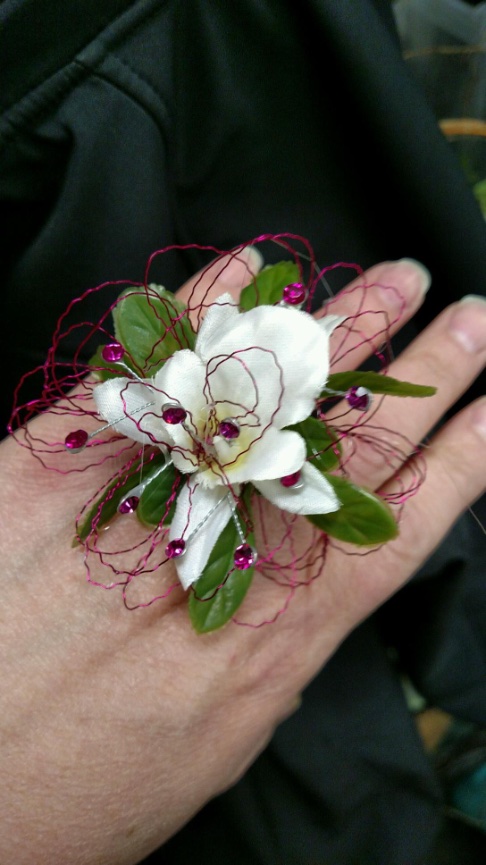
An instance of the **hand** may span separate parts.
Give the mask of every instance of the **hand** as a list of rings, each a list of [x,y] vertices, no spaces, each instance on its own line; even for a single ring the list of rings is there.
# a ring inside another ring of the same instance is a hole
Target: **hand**
[[[269,740],[276,725],[293,710],[297,696],[353,627],[416,572],[462,511],[484,490],[486,479],[486,399],[468,407],[436,433],[427,451],[427,480],[406,506],[399,537],[374,554],[371,576],[367,560],[330,550],[322,576],[296,594],[287,612],[273,624],[257,630],[232,626],[200,638],[190,628],[185,602],[127,613],[116,593],[95,589],[85,582],[81,552],[71,547],[74,512],[92,491],[92,479],[83,475],[64,478],[44,470],[10,439],[0,446],[1,487],[0,514],[3,571],[1,661],[3,684],[0,700],[2,790],[0,794],[0,861],[24,865],[68,862],[72,865],[131,865],[159,846],[211,798],[236,781]],[[423,400],[385,400],[376,422],[397,429],[418,443],[480,371],[486,362],[486,304],[471,300],[446,309],[390,367],[391,376],[439,387],[436,397]],[[417,310],[423,296],[423,273],[408,262],[382,264],[367,273],[368,281],[395,285],[408,302],[401,324]],[[353,457],[352,478],[380,491],[394,481],[363,447]],[[48,438],[55,422],[57,439],[63,435],[59,419],[45,414],[34,421],[37,433]],[[274,609],[271,583],[263,594],[251,593],[248,610]],[[393,298],[372,287],[366,302],[382,309]],[[248,274],[244,265],[228,274],[235,295]],[[332,312],[347,314],[353,295],[342,295]],[[199,297],[212,278],[207,274],[195,289]],[[181,292],[186,298],[196,283],[196,277]],[[229,290],[221,282],[214,294]]]

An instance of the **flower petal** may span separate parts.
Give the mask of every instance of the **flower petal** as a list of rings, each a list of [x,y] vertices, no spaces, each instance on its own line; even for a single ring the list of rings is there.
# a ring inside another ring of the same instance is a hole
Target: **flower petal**
[[[346,320],[347,316],[341,316],[333,314],[328,314],[316,319],[316,320],[320,328],[329,336],[330,336],[336,327]]]
[[[190,416],[197,416],[202,408],[206,403],[204,396],[205,372],[205,366],[196,353],[188,349],[178,351],[168,359],[164,365],[156,374],[153,380],[154,387],[160,395],[161,403],[177,402],[186,409]]]
[[[267,480],[254,483],[255,487],[273,504],[280,509],[297,514],[324,514],[339,510],[340,503],[331,485],[316,467],[306,462],[301,469],[302,486],[298,488],[284,487],[279,480]]]
[[[312,412],[315,400],[321,391],[328,377],[329,361],[329,328],[323,327],[307,313],[282,307],[261,306],[235,316],[227,322],[224,330],[205,346],[205,358],[212,364],[207,354],[207,348],[213,352],[212,357],[234,356],[243,359],[245,352],[248,373],[257,384],[260,393],[259,406],[265,406],[268,390],[272,407],[276,398],[275,375],[269,388],[265,387],[265,380],[270,357],[279,374],[279,381],[283,384],[278,395],[278,410],[272,421],[279,429],[306,418]]]
[[[219,296],[216,300],[209,308],[206,314],[199,330],[195,346],[195,350],[199,357],[204,360],[208,360],[218,349],[218,344],[222,335],[229,324],[234,321],[240,314],[233,298],[228,292]]]
[[[235,351],[228,355],[218,352],[207,363],[206,396],[209,403],[214,406],[218,420],[230,417],[235,418],[241,427],[258,431],[258,435],[273,422],[277,415],[284,393],[284,385],[281,367],[274,353],[259,347],[250,347]]]
[[[207,410],[204,388],[206,379],[205,365],[192,350],[184,349],[175,353],[154,376],[154,384],[162,406],[168,403],[178,403],[188,412],[184,424],[165,425],[175,450],[171,453],[174,463],[181,472],[194,472],[198,467],[198,460],[194,455],[198,449],[196,438],[199,427],[204,426]]]
[[[261,438],[245,443],[243,431],[238,440],[238,445],[234,447],[223,439],[219,437],[215,438],[214,442],[217,453],[218,461],[222,471],[220,477],[216,474],[217,468],[210,473],[215,477],[214,483],[220,483],[224,479],[233,484],[277,478],[290,474],[300,469],[305,459],[306,450],[304,441],[300,435],[293,431],[281,431],[271,426]],[[203,482],[212,485],[209,473],[204,473]]]
[[[217,539],[232,516],[231,499],[228,489],[221,486],[211,489],[204,488],[201,484],[190,479],[180,492],[170,530],[169,539],[184,538],[187,544],[184,555],[174,561],[181,584],[185,590],[196,581],[202,573]]]
[[[160,401],[150,382],[143,383],[124,377],[116,377],[96,386],[93,395],[99,415],[110,424],[114,430],[131,439],[147,444],[164,444],[170,441],[165,426],[157,415],[160,411]]]
[[[187,436],[187,440],[185,444],[180,442],[171,449],[170,455],[174,465],[181,473],[188,474],[194,473],[200,469],[200,463],[197,457],[192,450],[193,445],[190,436],[186,434]],[[180,439],[182,438],[182,433],[177,433],[176,437]]]

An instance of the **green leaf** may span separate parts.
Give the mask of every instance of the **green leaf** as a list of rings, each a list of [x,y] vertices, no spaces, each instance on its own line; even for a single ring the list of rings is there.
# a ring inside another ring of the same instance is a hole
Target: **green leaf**
[[[240,298],[240,311],[247,311],[257,306],[266,304],[271,305],[278,303],[282,298],[282,291],[286,285],[299,281],[300,277],[299,269],[295,263],[290,261],[284,261],[265,267],[241,293]]]
[[[370,546],[386,542],[396,537],[398,533],[398,527],[390,508],[383,499],[364,488],[356,486],[344,478],[325,474],[326,478],[332,485],[341,503],[340,509],[332,513],[320,515],[311,515],[307,518],[320,529],[329,535],[343,541],[362,546]]]
[[[162,287],[151,284],[146,290],[142,287],[132,287],[122,293],[116,306],[113,311],[114,329],[116,338],[125,348],[139,369],[152,377],[165,360],[181,349],[194,347],[195,335],[182,303],[175,298],[173,294]]]
[[[136,513],[139,520],[144,524],[150,526],[156,526],[162,523],[166,525],[170,524],[172,520],[176,503],[176,496],[172,501],[167,514],[167,503],[170,497],[174,492],[174,486],[176,479],[176,470],[172,464],[168,464],[164,469],[151,478],[141,495]]]
[[[207,633],[221,627],[229,621],[241,604],[251,584],[254,567],[241,571],[234,568],[233,558],[235,549],[240,543],[233,519],[230,520],[216,542],[204,571],[193,587],[194,590],[189,597],[189,615],[194,629],[199,633]],[[248,538],[248,543],[253,542]]]
[[[327,390],[345,392],[354,386],[364,387],[373,393],[407,397],[426,397],[434,395],[437,389],[431,386],[426,386],[400,381],[383,374],[369,371],[350,371],[330,375],[327,382],[326,388],[321,395],[321,399],[328,396]]]
[[[306,445],[308,461],[322,472],[330,471],[339,465],[339,455],[341,452],[341,448],[338,438],[332,429],[323,422],[311,417],[303,421],[288,427],[286,429],[298,432],[304,438]]]
[[[97,349],[95,353],[88,362],[90,366],[101,381],[106,381],[106,380],[122,376],[127,376],[128,372],[127,367],[132,371],[136,371],[129,358],[125,356],[122,362],[105,361],[102,356],[102,351],[105,345],[100,345]]]
[[[98,498],[91,506],[86,514],[82,515],[81,521],[77,526],[77,535],[75,539],[75,543],[86,540],[93,527],[93,522],[96,518],[96,525],[97,531],[108,523],[116,514],[120,503],[127,493],[141,482],[159,471],[164,462],[163,454],[156,454],[151,460],[142,465],[141,461],[136,462],[132,467],[128,476],[123,480],[117,478],[108,484]]]

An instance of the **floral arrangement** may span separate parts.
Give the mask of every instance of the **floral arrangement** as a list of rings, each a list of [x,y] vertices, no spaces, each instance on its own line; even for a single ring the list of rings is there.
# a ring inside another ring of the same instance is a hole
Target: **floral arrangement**
[[[121,585],[126,607],[143,607],[169,595],[179,585],[189,591],[189,614],[196,632],[214,631],[236,616],[256,573],[285,587],[287,596],[275,615],[282,613],[296,588],[320,574],[329,542],[367,550],[395,538],[399,528],[392,506],[401,506],[420,484],[420,463],[410,458],[406,462],[412,479],[388,500],[348,479],[346,468],[354,441],[365,435],[391,465],[394,453],[400,466],[405,460],[396,433],[370,431],[374,395],[425,397],[435,389],[395,380],[382,371],[332,372],[331,338],[342,357],[349,334],[359,333],[358,321],[366,312],[363,299],[350,319],[333,314],[331,300],[316,318],[311,313],[312,299],[325,271],[318,270],[311,254],[298,256],[291,244],[292,235],[262,238],[283,245],[292,258],[265,268],[242,290],[238,303],[225,292],[211,301],[183,305],[170,290],[148,281],[125,288],[99,322],[87,326],[81,349],[102,335],[102,343],[88,362],[76,353],[73,371],[60,375],[56,351],[79,325],[65,327],[65,316],[59,322],[53,347],[43,368],[43,397],[34,405],[15,408],[11,429],[46,466],[66,474],[112,464],[116,467],[77,515],[75,543],[83,548],[89,581],[110,589]],[[38,441],[25,420],[40,409],[72,416],[72,428],[63,441]],[[157,589],[161,563],[173,562],[178,579]],[[304,517],[308,522],[305,549],[292,549],[296,526]],[[377,334],[375,352],[384,363],[387,323]],[[146,598],[130,592],[144,580],[149,589]],[[144,527],[143,539],[128,526],[127,520]],[[77,465],[60,466],[62,452]],[[51,467],[47,455],[57,455]],[[108,579],[96,575],[106,569]],[[118,524],[118,532],[105,531]]]

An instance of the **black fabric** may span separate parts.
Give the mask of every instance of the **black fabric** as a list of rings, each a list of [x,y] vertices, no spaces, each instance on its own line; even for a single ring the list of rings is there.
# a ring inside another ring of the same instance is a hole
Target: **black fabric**
[[[0,124],[0,206],[6,228],[0,239],[3,266],[0,339],[10,361],[3,380],[3,425],[7,418],[13,387],[21,373],[42,361],[58,316],[71,298],[106,279],[139,279],[150,251],[170,243],[199,242],[228,247],[265,231],[292,231],[310,237],[322,265],[342,259],[367,264],[406,255],[424,260],[435,280],[419,322],[424,323],[448,302],[466,293],[486,293],[486,237],[482,217],[423,98],[408,77],[391,24],[390,3],[378,0],[259,0],[90,2],[91,15],[83,16],[83,3],[3,2],[4,36],[13,54],[20,39],[30,49],[11,63],[3,86],[4,111]],[[302,709],[279,729],[271,745],[237,787],[211,804],[156,856],[163,863],[211,862],[349,865],[415,865],[427,853],[437,827],[439,791],[408,714],[388,651],[389,643],[431,701],[484,724],[486,670],[484,556],[473,521],[463,520],[417,581],[351,636],[305,694]],[[200,253],[174,254],[154,277],[173,289],[206,260]],[[102,312],[93,298],[90,316]]]
[[[2,87],[0,95],[0,106],[2,110],[12,105],[26,93],[70,61],[83,46],[102,32],[113,17],[120,14],[131,5],[131,0],[104,0],[103,4],[95,0],[70,0],[69,4],[47,0],[4,0],[0,11],[1,29],[1,52],[5,65],[2,71]]]

